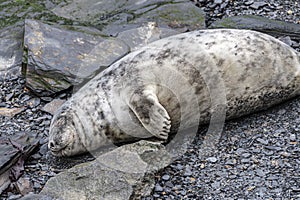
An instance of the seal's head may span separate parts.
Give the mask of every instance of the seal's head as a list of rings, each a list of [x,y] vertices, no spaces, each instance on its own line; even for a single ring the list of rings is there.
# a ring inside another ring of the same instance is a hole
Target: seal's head
[[[86,152],[86,150],[80,140],[78,132],[78,128],[76,125],[76,119],[72,110],[68,109],[63,109],[65,110],[60,110],[54,117],[50,126],[49,139],[49,141],[48,146],[51,151],[52,154],[56,156],[70,156],[81,153]]]

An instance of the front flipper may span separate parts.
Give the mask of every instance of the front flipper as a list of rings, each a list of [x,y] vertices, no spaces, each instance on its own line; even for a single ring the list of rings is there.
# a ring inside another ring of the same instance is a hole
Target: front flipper
[[[135,92],[131,97],[129,102],[129,106],[135,114],[139,120],[145,128],[147,130],[153,135],[164,140],[168,138],[171,126],[171,123],[169,115],[165,109],[160,103],[155,93],[155,89],[153,87],[149,87],[139,92]]]

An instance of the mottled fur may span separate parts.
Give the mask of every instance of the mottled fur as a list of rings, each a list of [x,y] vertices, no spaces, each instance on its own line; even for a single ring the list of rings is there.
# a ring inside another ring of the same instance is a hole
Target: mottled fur
[[[49,146],[54,154],[68,156],[92,150],[109,144],[131,140],[138,138],[146,138],[154,136],[165,139],[167,134],[175,131],[180,126],[187,128],[198,123],[202,124],[209,122],[212,110],[212,101],[225,96],[225,102],[227,106],[227,119],[243,115],[266,108],[299,94],[299,54],[288,46],[273,37],[253,31],[243,30],[216,29],[196,31],[177,35],[157,41],[126,56],[99,74],[78,91],[61,109],[55,116],[51,124]],[[220,88],[220,77],[225,86]]]

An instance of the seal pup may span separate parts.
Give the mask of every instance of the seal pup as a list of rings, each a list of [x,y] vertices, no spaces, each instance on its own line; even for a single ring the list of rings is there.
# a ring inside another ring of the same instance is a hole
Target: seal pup
[[[165,141],[170,133],[178,131],[178,126],[186,130],[191,126],[208,123],[215,106],[211,103],[217,99],[226,99],[220,102],[226,104],[226,119],[237,117],[269,107],[299,94],[299,75],[300,69],[299,54],[294,50],[282,42],[266,34],[247,30],[221,29],[195,31],[181,34],[159,40],[127,55],[97,75],[72,96],[58,111],[51,122],[48,147],[55,156],[70,156],[93,150],[110,144],[144,138],[155,137]],[[215,91],[216,96],[212,96],[211,91]],[[221,82],[224,87],[219,87]]]

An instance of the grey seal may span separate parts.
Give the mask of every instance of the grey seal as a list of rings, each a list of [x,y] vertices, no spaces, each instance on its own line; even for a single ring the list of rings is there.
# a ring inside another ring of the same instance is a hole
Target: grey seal
[[[215,106],[211,103],[219,97],[211,95],[211,91],[215,91],[225,98],[226,110],[226,119],[234,118],[264,109],[295,96],[299,94],[299,54],[289,46],[270,36],[262,33],[246,30],[219,29],[201,30],[180,34],[159,40],[137,50],[124,57],[97,75],[72,96],[59,110],[54,116],[50,126],[49,141],[49,147],[52,153],[57,156],[70,156],[93,150],[111,144],[120,143],[137,139],[154,137],[166,141],[171,133],[176,133],[179,127],[186,130],[191,126],[208,123]],[[224,87],[219,87],[221,82]],[[221,81],[217,78],[221,76]]]

